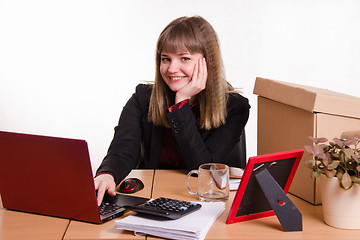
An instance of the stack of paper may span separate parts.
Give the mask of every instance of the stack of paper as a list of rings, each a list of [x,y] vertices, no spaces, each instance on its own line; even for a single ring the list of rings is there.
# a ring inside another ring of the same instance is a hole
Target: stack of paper
[[[146,218],[138,216],[135,214],[122,219],[115,221],[115,225],[118,229],[122,229],[130,231],[134,231],[135,235],[146,234],[164,238],[184,240],[189,239],[204,239],[208,231],[214,222],[225,209],[225,202],[199,202],[202,206],[199,210],[184,216],[178,219],[174,220],[161,219],[156,217]]]

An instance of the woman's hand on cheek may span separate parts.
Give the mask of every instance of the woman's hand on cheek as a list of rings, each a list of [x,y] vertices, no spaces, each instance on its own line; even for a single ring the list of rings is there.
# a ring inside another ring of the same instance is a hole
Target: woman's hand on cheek
[[[177,92],[176,94],[175,103],[181,102],[182,101],[186,99],[190,99],[195,96],[203,90],[204,90],[206,86],[207,76],[207,69],[206,62],[205,58],[200,58],[197,64],[195,65],[191,81]]]

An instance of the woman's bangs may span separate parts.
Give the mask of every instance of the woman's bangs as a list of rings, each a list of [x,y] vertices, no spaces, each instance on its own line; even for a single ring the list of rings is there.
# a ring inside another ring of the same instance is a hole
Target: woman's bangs
[[[191,53],[202,53],[202,48],[199,44],[199,42],[195,37],[193,31],[190,29],[179,29],[173,28],[166,36],[165,35],[161,44],[160,42],[159,51],[161,52],[165,52],[176,53],[176,52],[185,50],[185,49]]]

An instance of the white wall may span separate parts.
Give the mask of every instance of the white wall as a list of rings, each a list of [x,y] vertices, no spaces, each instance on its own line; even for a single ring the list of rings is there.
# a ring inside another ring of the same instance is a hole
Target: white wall
[[[301,0],[205,0],[201,1],[191,0],[174,1],[168,0],[133,0],[129,1],[111,0],[0,0],[0,130],[12,131],[84,139],[88,141],[94,171],[97,168],[106,152],[123,106],[133,92],[136,85],[144,80],[153,80],[155,43],[160,32],[170,21],[180,16],[197,14],[206,18],[213,26],[219,35],[228,81],[234,86],[243,88],[243,95],[248,97],[252,106],[247,130],[248,156],[256,155],[257,113],[256,97],[252,93],[256,76],[321,87],[359,97],[360,63],[360,1]]]

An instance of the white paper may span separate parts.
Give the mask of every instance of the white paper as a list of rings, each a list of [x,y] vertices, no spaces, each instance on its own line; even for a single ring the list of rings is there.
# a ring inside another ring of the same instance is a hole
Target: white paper
[[[230,178],[229,185],[229,189],[230,191],[235,190],[235,192],[238,188],[240,184],[241,180],[242,179],[236,178]]]
[[[200,209],[194,212],[175,220],[169,220],[156,217],[150,218],[139,217],[135,214],[119,220],[114,221],[116,228],[130,231],[134,231],[135,234],[139,234],[143,233],[164,238],[184,240],[191,239],[204,239],[208,231],[214,222],[225,209],[225,202],[199,202],[202,206]]]

